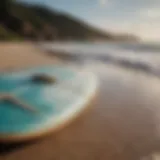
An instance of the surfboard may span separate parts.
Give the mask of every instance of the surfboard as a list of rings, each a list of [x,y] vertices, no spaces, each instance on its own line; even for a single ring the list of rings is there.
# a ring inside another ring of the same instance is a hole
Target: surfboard
[[[82,112],[93,97],[96,91],[97,87],[97,81],[96,77],[93,73],[80,70],[69,67],[58,65],[54,65],[50,66],[46,66],[28,69],[20,71],[16,71],[9,73],[0,73],[0,141],[16,141],[27,140],[39,137],[46,134],[51,131],[54,131],[72,120]]]

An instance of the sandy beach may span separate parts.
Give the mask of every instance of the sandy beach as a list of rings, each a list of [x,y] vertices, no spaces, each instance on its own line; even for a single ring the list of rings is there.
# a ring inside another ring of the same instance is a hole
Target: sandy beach
[[[38,47],[30,42],[26,43],[1,43],[0,46],[0,69],[1,71],[4,70],[16,69],[30,67],[34,66],[51,64],[57,61],[56,57],[53,57],[52,59],[49,57],[44,55],[44,52],[39,50]]]
[[[160,93],[160,81],[157,77],[152,77],[146,74],[110,65],[107,66],[105,70],[96,72],[99,79],[99,88],[97,92],[97,95],[93,101],[89,110],[62,130],[52,134],[51,135],[33,143],[21,146],[11,146],[0,144],[0,160],[15,160],[19,159],[24,160],[69,160],[134,160],[139,160],[143,157],[159,149],[160,145],[159,141],[160,139],[160,109],[159,107],[160,101],[159,97]],[[53,56],[51,57],[36,47],[35,45],[28,42],[29,43],[0,43],[0,71],[9,71],[13,69],[17,69],[41,65],[44,65],[56,63],[63,63],[59,59]]]

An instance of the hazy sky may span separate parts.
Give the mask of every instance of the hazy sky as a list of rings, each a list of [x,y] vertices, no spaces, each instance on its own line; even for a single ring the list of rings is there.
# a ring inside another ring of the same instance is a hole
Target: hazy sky
[[[147,40],[160,41],[160,0],[21,0],[24,1],[32,2],[38,3],[45,4],[50,6],[61,11],[64,11],[82,19],[97,27],[101,28],[108,31],[121,32],[126,32],[133,33],[140,36],[141,37],[145,40]]]

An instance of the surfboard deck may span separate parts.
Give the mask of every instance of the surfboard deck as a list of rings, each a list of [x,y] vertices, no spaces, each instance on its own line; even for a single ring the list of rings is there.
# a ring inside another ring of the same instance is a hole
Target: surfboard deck
[[[19,102],[4,100],[6,99],[0,99],[0,141],[21,141],[33,139],[54,131],[66,125],[76,117],[86,108],[88,104],[94,96],[96,92],[97,86],[97,81],[95,76],[93,73],[76,70],[65,66],[54,65],[52,66],[36,68],[29,69],[17,72],[7,73],[0,73],[0,96],[2,93],[12,95]],[[39,83],[33,83],[32,78],[36,75],[45,75],[52,77],[56,80],[53,84]],[[23,107],[22,103],[24,103],[32,109],[24,108]]]

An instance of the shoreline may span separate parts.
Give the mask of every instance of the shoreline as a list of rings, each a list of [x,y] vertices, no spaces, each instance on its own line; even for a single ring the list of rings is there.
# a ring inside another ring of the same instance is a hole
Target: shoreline
[[[159,148],[160,130],[159,125],[160,121],[157,113],[160,113],[159,103],[160,104],[159,96],[160,92],[160,83],[159,79],[147,75],[135,72],[116,66],[112,67],[108,65],[104,69],[97,73],[99,78],[100,84],[96,99],[90,112],[80,118],[61,131],[28,146],[17,150],[5,156],[5,160],[10,160],[19,158],[32,160],[39,159],[59,159],[57,158],[65,159],[66,157],[71,160],[78,159],[78,158],[91,160],[97,157],[97,159],[121,160],[138,159],[149,154],[150,154]],[[0,71],[24,68],[43,65],[49,65],[55,63],[59,63],[64,64],[62,60],[56,57],[51,58],[44,52],[30,43],[7,43],[3,44],[0,44]],[[0,155],[0,160],[4,158]],[[3,144],[0,148],[3,148]]]
[[[158,69],[153,68],[153,66],[148,63],[142,62],[133,62],[130,60],[124,59],[122,58],[118,59],[110,55],[93,55],[87,56],[83,54],[81,55],[72,54],[66,51],[60,51],[54,50],[47,48],[49,49],[44,49],[45,54],[48,56],[52,57],[56,57],[64,61],[65,63],[66,61],[69,62],[76,63],[80,65],[84,63],[83,62],[87,63],[88,60],[90,60],[96,63],[97,59],[99,62],[100,60],[102,64],[111,65],[125,69],[130,69],[131,71],[135,71],[150,75],[155,77],[160,78],[160,71],[156,70]]]

